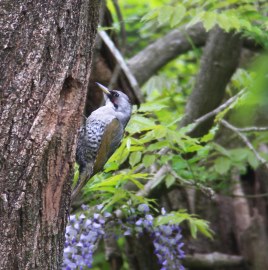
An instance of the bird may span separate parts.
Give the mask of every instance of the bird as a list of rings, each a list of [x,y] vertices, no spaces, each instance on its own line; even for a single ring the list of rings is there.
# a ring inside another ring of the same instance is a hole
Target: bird
[[[132,106],[128,96],[121,91],[117,90],[110,90],[100,83],[96,83],[100,89],[104,92],[105,105],[92,112],[90,116],[86,120],[85,124],[79,129],[78,136],[76,154],[76,161],[79,166],[79,177],[76,185],[72,192],[71,198],[72,202],[77,196],[82,188],[91,177],[101,170],[107,161],[119,146],[124,135],[125,128],[130,119],[132,111]]]

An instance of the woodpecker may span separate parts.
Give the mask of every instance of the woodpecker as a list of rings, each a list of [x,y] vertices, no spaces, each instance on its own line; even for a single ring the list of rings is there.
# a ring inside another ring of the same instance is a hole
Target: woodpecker
[[[123,138],[125,128],[131,116],[132,108],[130,101],[127,95],[120,91],[116,90],[110,90],[99,83],[96,83],[105,94],[105,105],[92,112],[92,113],[87,119],[85,123],[79,131],[77,144],[76,157],[76,161],[79,165],[79,179],[72,193],[72,201],[76,197],[88,179],[101,170],[107,161],[119,146],[122,138]]]

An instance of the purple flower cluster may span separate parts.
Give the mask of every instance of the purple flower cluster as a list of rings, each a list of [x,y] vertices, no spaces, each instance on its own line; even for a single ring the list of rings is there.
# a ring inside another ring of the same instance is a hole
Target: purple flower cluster
[[[65,238],[65,244],[62,269],[66,270],[79,269],[83,269],[86,265],[89,269],[92,267],[93,257],[94,250],[96,249],[98,241],[103,237],[104,233],[105,217],[98,213],[94,213],[92,217],[86,217],[83,213],[78,217],[74,216],[76,215],[71,215],[68,226],[66,227]]]
[[[98,206],[91,215],[87,207],[83,207],[88,216],[86,217],[84,213],[77,217],[71,214],[69,223],[66,229],[66,239],[65,243],[63,268],[64,270],[83,269],[86,265],[88,268],[92,267],[93,258],[93,254],[97,246],[99,240],[111,233],[118,231],[116,228],[121,227],[121,235],[135,235],[138,237],[144,233],[148,233],[152,239],[155,253],[161,266],[161,270],[168,270],[175,269],[184,270],[180,260],[184,258],[184,253],[182,250],[183,243],[181,241],[182,236],[180,227],[175,224],[169,224],[157,226],[153,226],[154,218],[150,213],[149,207],[145,204],[140,204],[136,211],[134,208],[130,208],[125,222],[112,216],[109,212],[101,213],[102,206]],[[109,230],[104,230],[109,221]],[[162,215],[165,215],[165,211],[162,209]],[[114,230],[110,228],[113,223]]]
[[[153,241],[154,251],[158,259],[158,263],[162,266],[160,270],[168,270],[175,269],[184,270],[181,260],[186,256],[182,248],[184,244],[181,241],[182,238],[180,226],[176,224],[170,224],[157,226],[153,226],[153,216],[149,214],[149,209],[147,205],[140,205],[138,208],[139,211],[144,213],[146,215],[138,219],[135,224],[136,226],[135,231],[139,233],[145,231],[149,233]],[[166,213],[164,209],[163,208],[161,212],[163,216]]]
[[[153,243],[156,255],[158,259],[159,264],[162,266],[161,270],[176,269],[185,270],[181,263],[181,259],[183,259],[185,255],[182,249],[183,244],[181,241],[182,237],[180,227],[177,225],[162,225],[155,228],[152,233]]]

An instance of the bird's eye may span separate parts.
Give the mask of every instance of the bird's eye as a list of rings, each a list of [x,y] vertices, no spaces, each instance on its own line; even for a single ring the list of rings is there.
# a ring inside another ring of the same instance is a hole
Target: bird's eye
[[[112,94],[113,97],[119,97],[119,94],[117,92],[113,91]]]

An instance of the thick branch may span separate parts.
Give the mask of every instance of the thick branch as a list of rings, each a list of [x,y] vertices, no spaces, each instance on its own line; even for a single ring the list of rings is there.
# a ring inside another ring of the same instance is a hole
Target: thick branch
[[[175,58],[180,54],[184,53],[190,50],[195,46],[199,47],[200,46],[204,45],[205,41],[207,37],[207,34],[203,27],[199,24],[188,29],[182,28],[173,30],[165,36],[159,39],[147,47],[128,61],[128,65],[133,74],[136,78],[140,85],[141,85],[145,82],[162,67],[166,64],[171,60]]]
[[[188,124],[218,107],[222,100],[225,92],[226,87],[237,66],[240,53],[241,43],[239,36],[231,33],[226,33],[216,27],[211,33],[207,43],[204,49],[203,58],[202,56],[200,71],[197,77],[195,86],[191,95],[189,98],[186,108],[185,116],[181,124],[183,126]],[[195,136],[201,136],[207,132],[213,123],[213,116],[211,118],[201,123],[192,131],[190,135]]]
[[[201,24],[197,24],[188,29],[187,30],[185,26],[178,29],[173,30],[163,37],[160,38],[133,57],[128,61],[128,65],[130,69],[140,85],[144,83],[161,68],[165,65],[170,61],[174,59],[179,55],[187,52],[195,47],[200,47],[205,45],[208,35],[208,34],[205,30]],[[262,49],[251,39],[243,38],[243,44],[245,48],[255,51]]]

